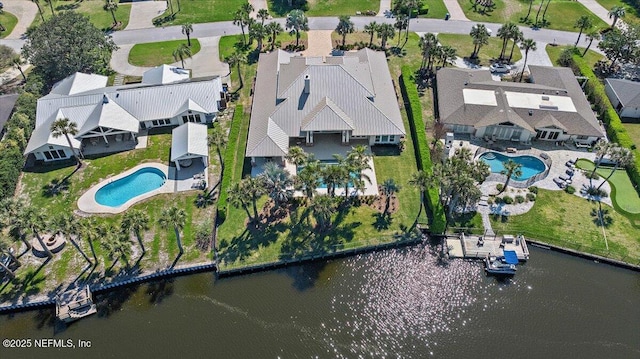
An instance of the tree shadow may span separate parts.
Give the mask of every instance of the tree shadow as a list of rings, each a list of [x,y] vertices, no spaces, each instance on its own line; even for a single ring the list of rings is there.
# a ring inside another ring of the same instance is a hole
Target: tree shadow
[[[131,298],[132,295],[138,290],[139,286],[137,283],[133,285],[120,287],[116,290],[112,290],[96,295],[95,299],[98,317],[107,318],[113,314],[120,311],[124,303]]]
[[[261,247],[266,247],[274,243],[277,239],[280,233],[286,230],[287,226],[281,222],[271,225],[265,224],[248,224],[242,234],[231,239],[227,245],[226,241],[220,241],[219,258],[223,261],[232,263],[238,260],[243,260],[252,255],[254,251]]]
[[[320,277],[320,275],[327,265],[327,261],[317,261],[315,262],[305,263],[304,265],[292,266],[280,270],[289,276],[293,279],[292,285],[299,293],[313,288]]]
[[[69,190],[70,182],[67,176],[61,180],[56,178],[51,180],[50,182],[42,187],[42,193],[45,198],[50,198],[58,195]]]
[[[271,14],[275,17],[284,17],[291,11],[295,9],[300,9],[304,11],[308,10],[307,0],[291,0],[291,6],[289,6],[289,0],[271,0],[269,6],[269,10]]]
[[[384,213],[377,212],[372,215],[375,219],[373,223],[374,228],[379,231],[388,229],[393,221],[393,219],[391,216]]]
[[[609,209],[603,209],[599,202],[599,209],[593,208],[590,213],[593,218],[592,220],[595,225],[599,227],[609,228],[613,224],[613,220],[614,221],[609,212]]]
[[[146,293],[149,297],[149,304],[159,304],[166,298],[170,296],[174,293],[174,286],[173,279],[167,279],[159,281],[155,282],[152,282],[147,285]]]

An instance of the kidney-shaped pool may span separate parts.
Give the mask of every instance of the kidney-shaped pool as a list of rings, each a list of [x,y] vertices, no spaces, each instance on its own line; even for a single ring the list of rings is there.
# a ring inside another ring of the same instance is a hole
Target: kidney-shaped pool
[[[489,165],[492,173],[501,173],[504,169],[504,163],[511,160],[522,165],[521,169],[522,173],[521,176],[512,175],[512,179],[520,181],[526,180],[536,175],[545,171],[546,167],[544,163],[539,159],[530,155],[512,156],[508,156],[495,152],[487,152],[478,157],[483,161]]]
[[[118,207],[124,204],[134,198],[157,189],[163,186],[167,178],[164,172],[157,168],[151,167],[144,167],[124,177],[109,183],[100,188],[95,194],[95,201],[101,205],[111,207]]]

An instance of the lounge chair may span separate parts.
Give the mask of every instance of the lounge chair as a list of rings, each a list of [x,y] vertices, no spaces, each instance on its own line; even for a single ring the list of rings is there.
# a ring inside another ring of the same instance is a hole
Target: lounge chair
[[[576,164],[570,161],[567,161],[565,164],[565,166],[570,167],[568,168],[573,169],[575,165]]]
[[[566,186],[566,182],[560,178],[558,177],[557,177],[552,180],[561,188],[565,188]]]
[[[571,178],[574,174],[576,172],[572,169],[567,169],[566,172],[566,174],[570,176]]]
[[[572,182],[571,177],[565,174],[564,174],[560,176],[559,175],[559,180],[560,179],[566,183],[567,184],[571,184]]]

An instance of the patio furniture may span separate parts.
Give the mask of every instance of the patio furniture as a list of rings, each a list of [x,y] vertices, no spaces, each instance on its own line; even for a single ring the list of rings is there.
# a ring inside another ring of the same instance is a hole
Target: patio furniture
[[[566,183],[564,184],[571,184],[572,182],[571,177],[567,176],[569,175],[564,174],[560,176],[559,175],[559,180],[560,179]]]
[[[573,169],[574,167],[574,163],[571,163],[571,161],[567,161],[565,164],[565,166],[570,167],[568,168]]]
[[[541,158],[546,160],[549,159],[549,155],[543,152],[544,153],[540,153],[540,156]]]
[[[566,186],[566,185],[565,181],[558,177],[554,178],[553,181],[557,184],[559,188],[565,188]]]
[[[566,172],[566,174],[572,177],[574,175],[575,171],[572,169],[567,169]]]
[[[512,147],[508,147],[507,149],[506,147],[506,152],[509,153],[516,153],[517,151],[517,149]]]

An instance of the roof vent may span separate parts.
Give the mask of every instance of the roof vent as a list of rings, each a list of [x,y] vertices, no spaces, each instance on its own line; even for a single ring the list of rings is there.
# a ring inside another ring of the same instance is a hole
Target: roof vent
[[[310,93],[310,78],[309,74],[306,74],[304,77],[304,88],[303,93],[308,94]]]
[[[542,96],[542,100],[545,101],[549,101],[549,96]]]
[[[109,100],[106,94],[103,94],[103,104],[105,104],[109,103]]]
[[[532,116],[533,114],[533,110],[530,109],[528,112],[529,116]]]
[[[468,85],[468,81],[465,81],[464,84],[466,87]]]

